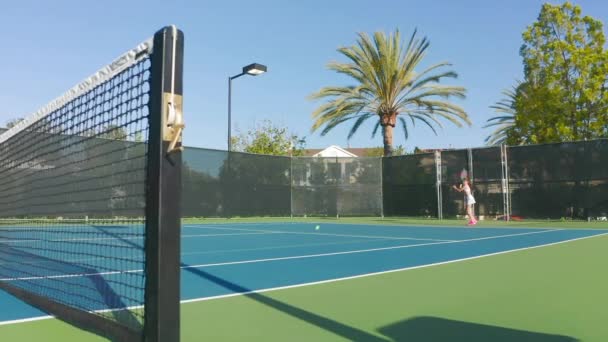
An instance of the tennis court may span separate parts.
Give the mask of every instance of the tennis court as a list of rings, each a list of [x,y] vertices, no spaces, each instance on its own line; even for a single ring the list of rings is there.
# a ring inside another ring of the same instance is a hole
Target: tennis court
[[[390,336],[369,332],[322,319],[323,315],[287,304],[292,292],[296,300],[299,296],[296,289],[276,292],[284,295],[286,302],[274,299],[265,291],[312,285],[313,292],[324,292],[333,287],[346,288],[345,292],[333,295],[324,294],[309,298],[311,302],[330,303],[348,298],[352,303],[373,301],[374,294],[360,287],[360,282],[366,277],[380,279],[390,272],[429,268],[427,272],[441,274],[449,264],[469,264],[482,257],[499,268],[501,264],[500,254],[521,255],[527,251],[542,255],[553,252],[552,247],[569,247],[588,242],[606,242],[607,229],[498,227],[474,228],[451,226],[427,226],[345,223],[338,221],[296,222],[185,223],[182,228],[182,260],[181,275],[184,340],[198,340],[206,337],[213,340],[236,340],[257,334],[267,340],[281,340],[289,327],[282,327],[278,336],[271,331],[262,331],[252,322],[248,332],[225,330],[221,336],[210,337],[208,328],[218,333],[203,320],[195,331],[187,322],[197,321],[198,314],[209,315],[207,308],[215,310],[224,302],[228,310],[233,304],[231,297],[249,292],[244,298],[257,303],[249,319],[259,320],[270,310],[281,316],[292,317],[289,324],[297,331],[301,322],[307,322],[323,332],[319,338],[326,340],[340,339],[353,340],[391,340]],[[3,309],[0,313],[1,333],[14,333],[23,335],[30,325],[45,322],[15,323],[19,321],[46,316],[43,313],[2,293]],[[129,234],[129,226],[111,228],[91,225],[90,230],[104,230],[107,245],[141,247],[143,241]],[[430,299],[441,294],[432,292],[443,284],[427,283],[428,290],[399,294],[415,302],[425,297]],[[16,239],[2,242],[16,249],[28,241]],[[387,285],[392,289],[402,287],[407,288],[408,284],[392,280]],[[459,324],[452,322],[426,318],[428,324]],[[375,312],[351,314],[364,317],[373,323]],[[77,237],[67,235],[55,241],[59,245]],[[486,307],[478,304],[475,309],[501,312],[499,308]],[[95,275],[111,283],[113,273]],[[291,336],[291,340],[310,340],[311,336]],[[197,305],[199,313],[187,314],[191,305]],[[81,275],[73,274],[73,278],[90,279],[92,274]],[[399,307],[383,307],[388,312],[400,312]],[[47,274],[38,281],[43,282],[54,275]],[[474,279],[483,274],[466,273]],[[123,269],[130,272],[144,272],[137,269]],[[546,339],[546,341],[568,341],[565,339]],[[529,331],[535,342],[542,334],[536,336]],[[67,277],[65,270],[56,276]],[[235,324],[249,326],[247,321]],[[532,258],[526,262],[533,263],[537,261]],[[53,255],[45,255],[50,261]],[[15,230],[24,229],[16,225]],[[402,275],[411,271],[396,273]],[[348,314],[342,319],[349,320]],[[517,265],[525,269],[527,265]]]
[[[605,318],[608,305],[608,235],[606,191],[608,187],[608,139],[547,145],[454,150],[393,157],[335,158],[281,157],[182,147],[183,111],[183,32],[170,25],[128,51],[0,136],[0,340],[5,341],[157,341],[526,341],[559,342],[608,340]],[[465,173],[475,180],[479,226],[464,227],[464,198],[450,189]]]

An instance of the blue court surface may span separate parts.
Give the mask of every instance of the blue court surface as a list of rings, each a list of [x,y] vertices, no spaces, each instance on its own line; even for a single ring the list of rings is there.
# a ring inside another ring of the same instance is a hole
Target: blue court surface
[[[186,302],[215,299],[247,292],[299,286],[401,270],[459,261],[524,249],[534,248],[607,234],[608,230],[574,229],[550,229],[442,227],[431,227],[322,223],[285,223],[185,224],[182,228],[182,300]],[[46,315],[0,290],[0,323],[42,317]],[[114,239],[117,245],[125,244],[141,248],[142,241],[130,238],[124,238],[118,233],[109,231],[107,239]],[[111,284],[113,275],[100,272],[101,276]],[[130,269],[123,271],[137,272],[142,270]],[[122,289],[114,289],[119,295]]]

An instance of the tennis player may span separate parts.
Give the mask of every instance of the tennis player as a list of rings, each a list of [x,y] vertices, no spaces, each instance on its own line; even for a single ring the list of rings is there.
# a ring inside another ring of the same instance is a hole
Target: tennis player
[[[458,186],[458,187],[454,185],[453,187],[456,191],[461,192],[465,191],[466,199],[466,209],[469,220],[468,225],[473,225],[477,224],[477,220],[474,214],[474,204],[476,203],[475,199],[472,194],[471,183],[469,178],[470,177],[466,176],[462,179],[463,183]]]

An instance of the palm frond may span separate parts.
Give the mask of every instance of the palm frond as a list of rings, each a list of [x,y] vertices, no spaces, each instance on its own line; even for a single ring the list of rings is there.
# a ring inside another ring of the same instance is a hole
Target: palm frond
[[[354,135],[362,124],[367,120],[373,116],[375,115],[373,114],[368,113],[360,116],[356,121],[351,128],[347,137],[350,140]]]
[[[506,143],[510,133],[512,132],[515,126],[515,118],[517,113],[516,106],[518,95],[526,95],[516,89],[520,88],[521,82],[511,89],[502,91],[502,93],[505,97],[489,107],[500,115],[495,116],[488,119],[483,127],[488,128],[492,127],[496,129],[489,135],[484,140],[487,145],[498,145]]]
[[[409,137],[409,133],[408,130],[407,123],[403,117],[400,117],[399,120],[402,126],[403,132],[404,130],[404,136],[406,141]]]
[[[376,136],[377,132],[381,125],[380,120],[376,123],[376,124],[372,132],[372,138],[374,138]]]

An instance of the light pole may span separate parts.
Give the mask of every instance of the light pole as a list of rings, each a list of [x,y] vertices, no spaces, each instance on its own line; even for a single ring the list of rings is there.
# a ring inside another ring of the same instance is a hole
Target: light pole
[[[254,63],[243,67],[242,73],[228,78],[228,135],[227,133],[228,139],[227,144],[228,148],[228,152],[231,152],[232,147],[231,138],[231,96],[232,80],[242,76],[247,75],[256,76],[264,73],[267,71],[267,67],[265,65]]]

